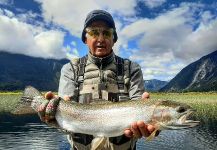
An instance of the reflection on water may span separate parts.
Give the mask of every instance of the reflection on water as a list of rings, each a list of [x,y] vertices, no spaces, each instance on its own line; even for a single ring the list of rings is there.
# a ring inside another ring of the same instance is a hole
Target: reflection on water
[[[0,149],[15,150],[38,150],[40,149],[47,150],[70,149],[66,139],[66,136],[57,130],[49,127],[45,124],[41,123],[37,116],[19,117],[14,117],[10,116],[4,117],[6,116],[0,116]]]
[[[53,150],[57,149],[66,150],[71,149],[66,139],[66,136],[57,130],[49,127],[42,123],[40,121],[37,116],[15,117],[7,115],[0,115],[0,149],[17,150],[28,150],[26,149],[36,150],[40,149],[47,150]],[[217,121],[215,120],[207,120],[207,123],[201,123],[198,127],[188,130],[184,130],[162,131],[160,135],[152,141],[148,142],[142,139],[138,141],[137,148],[139,150],[147,149],[148,150],[200,150],[213,150],[217,148],[217,131],[216,127]]]
[[[217,146],[217,132],[216,127],[212,126],[212,128],[209,127],[204,124],[202,124],[199,126],[191,129],[183,130],[178,130],[162,131],[160,135],[154,140],[150,142],[144,142],[144,140],[139,140],[137,147],[142,150],[145,146],[147,150],[154,150],[158,149],[165,150],[216,150]]]

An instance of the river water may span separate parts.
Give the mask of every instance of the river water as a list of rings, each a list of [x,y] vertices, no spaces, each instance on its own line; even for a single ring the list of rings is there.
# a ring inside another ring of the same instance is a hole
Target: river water
[[[37,116],[33,115],[27,116],[13,116],[3,114],[5,115],[0,115],[0,150],[5,150],[3,149],[12,150],[69,150],[70,146],[68,143],[65,135],[56,129],[51,128],[44,124],[39,120]],[[159,136],[152,141],[148,142],[141,138],[137,143],[137,149],[140,150],[175,150],[217,150],[217,120],[208,119],[202,122],[199,126],[190,129],[184,130],[162,131]]]

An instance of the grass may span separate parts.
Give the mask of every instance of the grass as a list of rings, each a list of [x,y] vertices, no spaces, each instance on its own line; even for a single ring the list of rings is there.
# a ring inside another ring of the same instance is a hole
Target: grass
[[[155,93],[151,94],[151,97],[155,99],[163,99],[177,101],[185,103],[191,106],[198,111],[195,114],[194,112],[194,116],[201,119],[202,120],[211,119],[209,118],[217,120],[217,92],[206,92],[202,93],[198,92],[190,92],[188,93]]]
[[[9,92],[5,93],[0,93],[0,113],[9,112],[11,112],[14,108],[18,102],[21,96],[21,93],[16,93]]]
[[[203,120],[211,118],[217,120],[217,92],[211,92],[201,93],[194,92],[190,93],[151,93],[151,98],[155,99],[159,99],[172,100],[186,103],[188,104],[197,110],[198,111],[194,114],[197,118],[201,118]],[[6,93],[0,93],[0,113],[9,112],[11,112],[14,108],[19,100],[22,94],[19,92],[14,93],[12,92],[8,92]]]

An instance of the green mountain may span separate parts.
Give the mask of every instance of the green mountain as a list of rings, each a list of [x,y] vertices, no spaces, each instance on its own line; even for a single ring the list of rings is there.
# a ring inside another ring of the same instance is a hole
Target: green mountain
[[[167,81],[163,81],[155,79],[151,79],[153,80],[144,80],[144,83],[145,91],[151,92],[155,92],[162,88],[163,87],[168,83]]]
[[[0,91],[4,91],[23,90],[27,85],[31,85],[35,87],[40,90],[45,91],[51,90],[52,91],[57,91],[60,73],[62,66],[70,60],[63,59],[61,60],[51,59],[47,59],[32,57],[24,55],[18,54],[13,54],[5,52],[0,51]]]

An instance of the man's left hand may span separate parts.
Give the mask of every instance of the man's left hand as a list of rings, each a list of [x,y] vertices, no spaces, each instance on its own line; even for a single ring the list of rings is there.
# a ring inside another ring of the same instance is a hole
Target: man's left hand
[[[153,125],[145,124],[144,121],[138,121],[136,122],[135,122],[131,124],[131,128],[125,130],[124,132],[125,136],[130,137],[128,138],[135,137],[135,138],[148,137],[155,129],[155,127]]]
[[[146,137],[150,136],[150,135],[155,129],[155,127],[153,125],[145,124],[144,121],[139,121],[135,122],[131,124],[131,128],[129,128],[124,131],[124,135],[130,138],[134,137],[137,138]],[[146,92],[145,91],[142,95],[142,100],[148,100],[150,96],[150,94]]]

